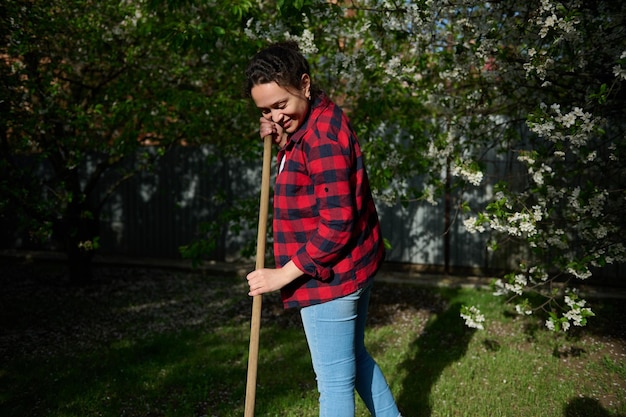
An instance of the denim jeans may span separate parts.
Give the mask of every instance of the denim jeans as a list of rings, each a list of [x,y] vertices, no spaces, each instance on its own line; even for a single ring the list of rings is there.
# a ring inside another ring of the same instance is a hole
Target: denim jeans
[[[370,295],[371,285],[350,295],[327,302],[302,308],[301,315],[317,381],[320,407],[320,417],[353,417],[355,413],[355,389],[363,400],[373,417],[398,417],[400,414],[388,385],[379,367],[364,347],[364,333]]]

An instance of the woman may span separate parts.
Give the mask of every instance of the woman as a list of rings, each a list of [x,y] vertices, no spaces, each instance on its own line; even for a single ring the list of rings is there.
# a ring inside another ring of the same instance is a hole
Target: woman
[[[379,222],[357,138],[342,110],[313,85],[308,64],[295,43],[287,42],[272,45],[258,53],[251,61],[247,70],[247,92],[261,112],[260,137],[271,135],[278,148],[279,171],[276,180],[274,199],[274,249],[277,269],[261,268],[247,275],[250,297],[280,289],[285,308],[299,308],[318,384],[321,417],[352,417],[355,412],[354,389],[358,392],[372,414],[377,417],[396,417],[400,414],[383,374],[364,346],[364,331],[372,281],[384,258],[384,249]]]

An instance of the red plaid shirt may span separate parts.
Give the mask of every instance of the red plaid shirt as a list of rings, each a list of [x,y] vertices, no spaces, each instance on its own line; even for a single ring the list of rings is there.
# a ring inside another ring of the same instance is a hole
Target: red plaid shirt
[[[365,286],[373,278],[384,258],[384,251],[379,222],[357,138],[342,110],[324,95],[315,101],[305,122],[289,139],[288,143],[278,154],[278,164],[282,169],[277,176],[275,185],[273,230],[274,236],[274,249],[277,267],[282,267],[291,260],[306,274],[281,289],[284,308],[302,307],[327,301],[347,295]]]

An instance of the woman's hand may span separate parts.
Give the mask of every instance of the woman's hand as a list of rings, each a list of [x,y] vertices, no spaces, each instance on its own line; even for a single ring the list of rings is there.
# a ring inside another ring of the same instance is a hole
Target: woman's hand
[[[258,269],[250,273],[246,276],[250,289],[248,295],[254,296],[279,290],[303,274],[303,272],[298,269],[292,261],[291,261],[282,268],[275,269],[265,268]]]
[[[280,124],[261,116],[260,121],[260,130],[259,130],[261,138],[265,138],[266,136],[271,135],[274,143],[281,147],[285,145],[287,140],[287,136],[283,128]]]

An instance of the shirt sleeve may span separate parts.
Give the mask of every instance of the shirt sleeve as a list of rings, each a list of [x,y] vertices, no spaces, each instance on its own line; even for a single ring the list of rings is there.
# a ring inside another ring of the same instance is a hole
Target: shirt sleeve
[[[351,130],[344,125],[344,129],[337,129],[335,135],[332,128],[321,131],[320,136],[312,141],[307,153],[309,174],[312,181],[319,218],[318,228],[310,236],[306,244],[301,248],[293,259],[295,264],[306,273],[322,280],[332,279],[332,267],[350,252],[349,247],[353,231],[356,214],[356,198],[354,194],[356,172],[355,155],[352,143]]]

